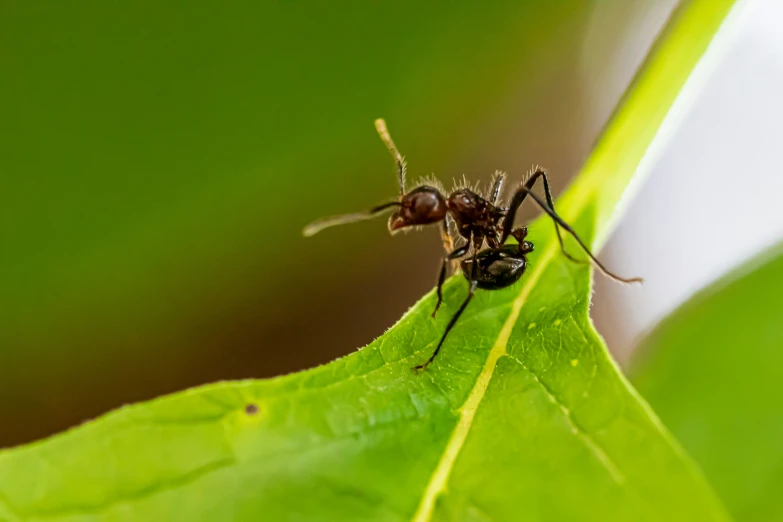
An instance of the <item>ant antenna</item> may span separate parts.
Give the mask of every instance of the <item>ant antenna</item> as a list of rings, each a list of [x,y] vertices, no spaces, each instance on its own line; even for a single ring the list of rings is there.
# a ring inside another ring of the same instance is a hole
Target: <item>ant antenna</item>
[[[578,243],[587,254],[596,268],[608,277],[617,281],[625,283],[643,283],[643,277],[624,278],[617,275],[608,270],[593,254],[573,229],[552,209],[547,205],[534,193],[528,187],[522,186],[516,194],[529,194],[539,207],[553,219],[554,221],[575,238]]]
[[[405,194],[406,176],[407,171],[405,161],[403,157],[397,149],[388,131],[385,120],[381,118],[375,120],[375,127],[381,139],[384,143],[395,160],[398,176],[398,183],[401,196]]]
[[[372,208],[366,211],[349,214],[328,217],[319,219],[311,223],[304,228],[302,232],[304,237],[310,237],[326,228],[349,223],[370,219],[390,208],[397,206],[401,206],[401,203],[396,201],[382,204]]]

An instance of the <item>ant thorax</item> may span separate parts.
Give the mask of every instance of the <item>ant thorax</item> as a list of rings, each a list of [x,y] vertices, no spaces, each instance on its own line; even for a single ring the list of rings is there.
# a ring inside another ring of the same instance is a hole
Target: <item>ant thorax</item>
[[[499,208],[471,190],[465,188],[453,192],[446,201],[447,208],[455,223],[460,236],[466,239],[473,237],[475,244],[486,238],[488,243],[496,245],[499,233],[499,225],[504,213]]]
[[[502,202],[503,198],[502,194],[506,179],[506,173],[497,170],[486,187],[476,184],[469,183],[465,176],[455,182],[450,192],[443,191],[447,195],[446,204],[449,211],[448,220],[448,230],[452,245],[467,241],[469,245],[473,250],[482,248],[485,241],[487,245],[493,247],[498,246],[502,228],[502,222],[507,210]]]

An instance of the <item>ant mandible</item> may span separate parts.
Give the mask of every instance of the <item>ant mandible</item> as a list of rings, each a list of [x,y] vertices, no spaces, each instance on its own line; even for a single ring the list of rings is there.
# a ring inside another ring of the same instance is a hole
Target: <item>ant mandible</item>
[[[432,317],[436,315],[443,298],[441,293],[450,261],[459,261],[462,273],[469,283],[468,295],[449,322],[436,348],[427,361],[412,369],[423,370],[435,359],[448,335],[468,305],[477,289],[494,290],[508,287],[521,278],[527,266],[526,256],[535,248],[526,238],[527,226],[513,227],[516,212],[528,195],[553,220],[561,250],[568,259],[577,263],[588,262],[573,257],[565,250],[560,227],[573,237],[598,269],[608,277],[624,283],[641,282],[641,278],[622,278],[606,269],[569,225],[555,212],[547,173],[540,167],[516,190],[507,206],[502,206],[501,197],[507,174],[497,172],[485,197],[467,188],[459,188],[446,197],[438,188],[424,184],[406,192],[407,165],[393,142],[383,119],[377,119],[375,123],[376,129],[395,161],[400,195],[398,200],[384,203],[362,212],[320,219],[304,228],[303,233],[307,238],[328,227],[372,218],[390,209],[395,209],[388,222],[389,232],[394,233],[404,228],[440,223],[447,251],[454,247],[449,230],[449,221],[453,220],[459,237],[463,238],[465,243],[449,252],[442,260],[437,285],[437,301]],[[546,203],[531,190],[539,178],[543,183]],[[509,236],[516,240],[516,244],[505,244]]]

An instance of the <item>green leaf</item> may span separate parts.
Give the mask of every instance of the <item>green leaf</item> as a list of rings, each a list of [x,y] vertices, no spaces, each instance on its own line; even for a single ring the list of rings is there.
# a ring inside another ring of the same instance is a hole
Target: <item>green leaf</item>
[[[643,343],[632,373],[633,381],[684,446],[699,464],[738,522],[783,520],[780,493],[783,489],[783,374],[783,324],[780,319],[782,301],[780,290],[783,286],[783,244],[697,295],[666,319]]]
[[[0,453],[0,518],[11,520],[516,520],[726,520],[726,515],[707,483],[617,369],[588,319],[590,272],[585,266],[568,262],[559,252],[551,223],[539,220],[531,226],[530,238],[539,246],[521,283],[507,290],[479,293],[429,371],[414,375],[410,367],[427,358],[467,290],[460,276],[447,282],[444,305],[436,321],[428,317],[435,302],[431,294],[414,306],[392,329],[366,348],[331,364],[278,379],[215,384],[123,409],[49,440]],[[558,209],[588,242],[605,234],[615,207],[676,96],[734,2],[728,0],[694,0],[681,7],[574,185],[558,203]]]

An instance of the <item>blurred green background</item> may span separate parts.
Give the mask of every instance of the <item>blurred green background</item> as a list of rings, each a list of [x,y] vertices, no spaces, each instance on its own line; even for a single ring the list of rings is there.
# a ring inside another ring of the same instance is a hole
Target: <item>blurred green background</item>
[[[558,192],[578,168],[667,12],[651,1],[564,0],[556,2],[367,2],[350,4],[259,2],[12,2],[0,2],[0,381],[0,448],[45,436],[123,404],[215,380],[271,376],[306,368],[354,350],[379,335],[434,284],[440,250],[436,231],[389,238],[383,220],[328,231],[307,241],[300,236],[302,226],[316,217],[361,209],[397,195],[392,162],[371,125],[376,117],[385,117],[414,177],[435,173],[448,185],[454,176],[485,180],[498,167],[517,180],[535,162],[550,168]]]

